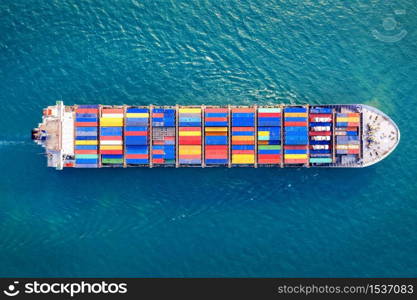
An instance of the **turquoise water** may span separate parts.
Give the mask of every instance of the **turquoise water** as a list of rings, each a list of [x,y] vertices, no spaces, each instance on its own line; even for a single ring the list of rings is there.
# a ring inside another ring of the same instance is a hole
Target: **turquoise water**
[[[242,277],[417,276],[417,197],[415,143],[417,136],[417,80],[417,4],[414,0],[392,1],[265,1],[114,1],[22,1],[3,0],[0,4],[0,156],[0,276],[145,276],[149,277],[234,276]],[[392,117],[400,127],[402,140],[397,150],[383,162],[369,168],[357,170],[275,169],[149,169],[56,170],[46,168],[41,148],[30,141],[30,129],[40,121],[42,108],[55,103],[58,98],[69,104],[202,104],[206,105],[296,103],[364,103],[376,106]],[[373,29],[393,39],[405,29],[407,34],[397,42],[384,42],[374,37]]]

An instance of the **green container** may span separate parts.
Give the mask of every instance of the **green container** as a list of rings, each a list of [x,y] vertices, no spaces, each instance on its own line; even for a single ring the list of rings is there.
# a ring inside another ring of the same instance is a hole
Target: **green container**
[[[281,146],[279,145],[258,145],[258,149],[261,150],[280,150],[281,148]]]
[[[332,158],[310,158],[310,163],[332,163]]]
[[[102,159],[102,163],[107,164],[123,164],[123,159],[115,159],[105,158],[107,159]]]
[[[79,159],[97,159],[98,157],[98,155],[96,154],[76,154],[75,157]]]

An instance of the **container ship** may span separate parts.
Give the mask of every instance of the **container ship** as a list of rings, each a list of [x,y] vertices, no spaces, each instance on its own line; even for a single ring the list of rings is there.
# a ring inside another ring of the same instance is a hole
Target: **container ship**
[[[65,106],[62,101],[57,101],[56,105],[50,106],[43,110],[42,122],[32,132],[32,139],[45,148],[48,166],[60,170],[64,168],[145,167],[281,167],[361,168],[372,165],[384,159],[396,148],[400,139],[400,133],[396,124],[386,114],[375,108],[364,104],[347,105],[338,104],[332,105],[213,106],[177,106],[79,105]]]

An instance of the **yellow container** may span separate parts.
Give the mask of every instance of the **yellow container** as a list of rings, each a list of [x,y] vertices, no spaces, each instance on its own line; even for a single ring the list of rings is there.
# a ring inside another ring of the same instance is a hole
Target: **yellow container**
[[[288,159],[307,159],[307,154],[284,154],[285,158]]]
[[[201,146],[197,145],[179,145],[179,154],[186,155],[200,155],[201,153]]]
[[[254,164],[255,160],[255,158],[253,154],[232,154],[232,164]]]
[[[148,118],[149,116],[149,114],[147,113],[126,113],[126,117],[129,118]]]
[[[254,140],[255,140],[253,136],[232,136],[232,144],[235,141],[241,141],[254,142]]]
[[[116,127],[120,127],[123,126],[123,118],[100,118],[100,126]]]
[[[226,127],[205,127],[205,131],[218,132],[227,132],[228,128]]]
[[[307,117],[307,113],[285,113],[285,117]]]
[[[75,145],[98,145],[98,141],[96,140],[76,140],[75,143]]]
[[[201,108],[179,108],[179,113],[201,113]]]
[[[105,150],[123,150],[123,146],[121,145],[102,145],[101,147],[100,145],[100,149]]]
[[[337,117],[336,121],[339,122],[360,122],[360,118],[358,117]]]
[[[201,136],[201,132],[199,131],[179,131],[179,136]]]
[[[258,136],[269,136],[269,131],[258,131]]]

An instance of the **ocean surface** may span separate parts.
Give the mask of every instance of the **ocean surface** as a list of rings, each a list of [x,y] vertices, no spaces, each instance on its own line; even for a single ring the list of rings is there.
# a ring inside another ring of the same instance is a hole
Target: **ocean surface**
[[[415,155],[417,139],[417,5],[415,0],[385,1],[358,1],[324,0],[319,1],[255,0],[154,1],[148,0],[69,1],[2,0],[0,7],[0,276],[131,277],[371,277],[417,276],[417,160]],[[60,99],[66,104],[104,104],[171,105],[178,104],[235,105],[298,104],[363,103],[374,105],[392,117],[401,129],[401,144],[385,161],[368,168],[355,170],[307,169],[114,169],[89,170],[69,169],[62,171],[47,168],[43,150],[30,141],[30,130],[40,121],[43,108]]]

